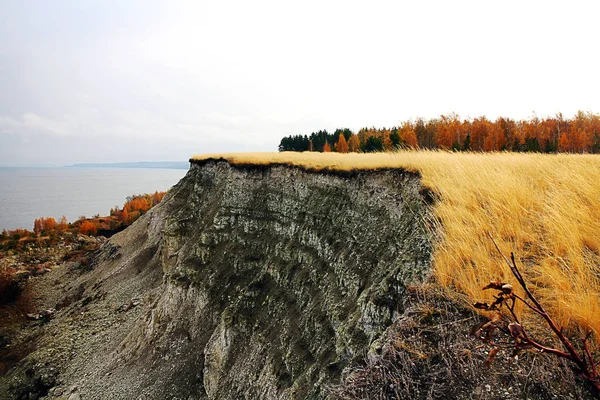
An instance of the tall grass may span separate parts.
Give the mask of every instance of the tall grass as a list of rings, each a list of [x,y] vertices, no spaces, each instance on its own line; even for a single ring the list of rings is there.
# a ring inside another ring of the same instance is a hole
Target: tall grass
[[[491,233],[505,254],[515,253],[535,291],[561,326],[595,331],[597,338],[600,333],[600,155],[494,153],[453,153],[437,151],[401,151],[396,153],[363,154],[315,153],[248,153],[195,156],[194,159],[224,158],[235,164],[292,164],[315,170],[365,170],[400,167],[421,172],[424,184],[441,196],[435,207],[443,239],[437,244],[434,256],[434,275],[440,283],[467,295],[471,300],[481,300],[485,296],[481,289],[492,279],[511,281],[512,275],[497,253],[486,232]]]

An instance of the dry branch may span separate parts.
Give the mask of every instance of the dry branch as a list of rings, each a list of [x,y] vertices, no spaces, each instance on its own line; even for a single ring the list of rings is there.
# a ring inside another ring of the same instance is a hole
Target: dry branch
[[[519,270],[512,252],[509,260],[502,252],[490,233],[487,233],[499,253],[505,261],[519,284],[526,294],[524,298],[515,293],[513,287],[508,283],[497,281],[491,281],[483,290],[492,289],[498,291],[494,302],[490,304],[478,302],[474,304],[475,308],[493,311],[492,317],[488,323],[475,327],[476,334],[486,333],[482,339],[494,347],[490,353],[495,355],[500,347],[506,347],[510,346],[514,348],[513,355],[517,355],[522,350],[534,348],[542,352],[549,353],[568,360],[574,364],[575,371],[585,380],[592,384],[598,397],[600,394],[600,379],[595,362],[589,349],[588,343],[591,333],[590,331],[582,341],[583,350],[581,355],[571,342],[558,327],[541,304],[529,289],[524,277]],[[544,346],[530,337],[514,312],[515,303],[517,299],[543,318],[563,346],[564,350],[560,350],[552,347]],[[492,335],[498,328],[499,314],[498,310],[504,305],[508,309],[514,322],[508,323],[508,333],[512,338],[512,344],[496,343],[492,340]],[[493,359],[493,356],[485,362],[489,365]]]

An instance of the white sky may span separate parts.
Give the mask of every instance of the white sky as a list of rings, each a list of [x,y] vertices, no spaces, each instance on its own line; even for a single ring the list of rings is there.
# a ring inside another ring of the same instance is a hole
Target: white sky
[[[192,154],[209,152],[275,150],[282,136],[343,127],[355,130],[365,126],[388,127],[415,117],[431,118],[454,111],[464,118],[485,115],[492,119],[502,115],[517,119],[561,113],[570,118],[578,110],[600,112],[600,87],[598,51],[600,3],[593,1],[360,1],[270,1],[172,1],[0,0],[0,165],[61,165],[74,163],[155,160],[187,160]]]

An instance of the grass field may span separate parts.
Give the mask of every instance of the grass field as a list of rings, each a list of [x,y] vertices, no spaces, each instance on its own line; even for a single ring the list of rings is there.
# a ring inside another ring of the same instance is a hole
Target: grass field
[[[529,281],[535,284],[535,290],[560,326],[595,331],[596,339],[600,333],[600,155],[508,153],[453,153],[437,151],[401,151],[396,153],[345,154],[333,153],[246,153],[197,156],[193,159],[224,158],[235,164],[292,164],[315,170],[367,170],[398,167],[421,172],[424,184],[440,196],[435,208],[443,239],[437,244],[434,256],[434,275],[441,284],[466,295],[471,301],[487,299],[481,288],[492,279],[498,278],[517,284],[486,234],[490,232],[506,255],[514,252]]]

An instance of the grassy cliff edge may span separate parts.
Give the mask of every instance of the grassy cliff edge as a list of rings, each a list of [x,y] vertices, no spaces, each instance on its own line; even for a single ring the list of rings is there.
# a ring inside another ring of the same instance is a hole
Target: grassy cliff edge
[[[512,275],[495,250],[486,233],[491,233],[505,254],[513,252],[524,266],[527,278],[535,284],[536,290],[561,326],[595,332],[596,338],[600,333],[600,220],[598,213],[600,206],[600,155],[500,153],[457,153],[438,151],[400,151],[393,153],[348,154],[304,152],[207,154],[192,157],[191,163],[202,163],[208,160],[223,159],[234,165],[290,165],[314,171],[361,171],[400,168],[421,173],[423,184],[437,194],[435,210],[443,240],[436,246],[434,257],[434,273],[440,283],[467,295],[472,300],[488,300],[480,289],[493,279],[510,280]]]

